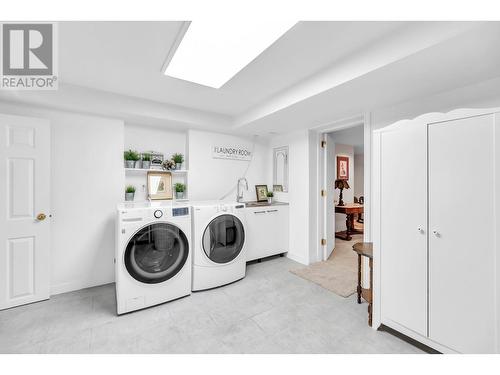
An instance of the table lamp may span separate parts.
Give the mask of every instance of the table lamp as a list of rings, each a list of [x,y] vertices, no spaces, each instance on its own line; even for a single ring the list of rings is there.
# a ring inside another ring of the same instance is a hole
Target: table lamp
[[[340,190],[338,207],[339,206],[344,206],[343,197],[343,189],[349,189],[350,187],[347,181],[348,180],[338,179],[336,180],[335,181],[335,188]]]

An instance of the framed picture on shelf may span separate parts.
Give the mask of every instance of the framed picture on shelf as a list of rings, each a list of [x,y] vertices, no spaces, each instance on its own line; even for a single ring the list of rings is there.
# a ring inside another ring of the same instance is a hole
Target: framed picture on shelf
[[[172,174],[169,172],[163,172],[149,171],[147,175],[147,181],[148,195],[151,200],[173,200],[172,181]]]
[[[268,190],[267,185],[255,185],[257,200],[257,201],[261,202],[262,201],[267,201],[267,196]]]
[[[273,185],[273,191],[276,192],[283,192],[283,185]]]
[[[344,180],[349,180],[349,158],[346,156],[337,156],[336,161],[337,161],[336,165],[337,169],[337,179]]]

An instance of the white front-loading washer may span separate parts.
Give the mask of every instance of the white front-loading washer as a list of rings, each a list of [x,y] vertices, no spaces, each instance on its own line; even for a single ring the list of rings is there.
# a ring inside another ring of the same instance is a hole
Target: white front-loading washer
[[[169,202],[144,202],[142,203],[127,203],[118,205],[117,220],[117,234],[115,264],[115,272],[117,307],[117,313],[121,314],[173,300],[191,294],[192,259],[190,247],[191,241],[191,208],[187,205],[182,205]]]
[[[241,203],[214,201],[192,202],[193,240],[193,259],[192,290],[197,291],[221,286],[236,281],[245,277],[246,268],[245,245],[245,226],[244,211],[245,205]]]

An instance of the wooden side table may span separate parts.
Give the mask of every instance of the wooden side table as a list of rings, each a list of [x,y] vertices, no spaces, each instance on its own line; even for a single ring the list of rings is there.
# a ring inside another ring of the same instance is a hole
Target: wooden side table
[[[358,304],[361,304],[361,298],[368,302],[368,313],[369,317],[368,319],[368,323],[371,328],[372,324],[372,316],[373,286],[373,247],[372,243],[366,242],[360,242],[353,245],[353,251],[357,252],[358,258],[358,277],[357,296],[357,300]],[[369,273],[370,283],[368,289],[363,288],[362,285],[361,264],[362,256],[369,257]]]
[[[335,213],[346,214],[346,231],[335,232],[335,237],[343,240],[350,241],[352,238],[352,234],[363,234],[363,230],[359,230],[354,227],[354,216],[357,214],[362,214],[364,211],[363,205],[355,203],[353,204],[346,204],[343,206],[335,206]]]

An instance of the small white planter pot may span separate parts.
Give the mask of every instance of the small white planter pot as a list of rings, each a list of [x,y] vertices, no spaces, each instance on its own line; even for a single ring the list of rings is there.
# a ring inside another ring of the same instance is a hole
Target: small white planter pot
[[[150,161],[142,161],[142,169],[150,169]]]
[[[134,197],[135,193],[125,193],[125,201],[133,201],[134,199]]]
[[[135,164],[135,161],[131,160],[125,160],[125,167],[128,168],[134,168]]]
[[[272,197],[268,197],[267,200],[269,204],[272,204],[273,200],[273,198]]]
[[[181,170],[182,168],[182,163],[176,163],[175,165],[175,169],[177,170]]]
[[[176,199],[184,199],[184,192],[176,192]]]
[[[140,169],[141,169],[142,165],[142,161],[140,160],[136,161],[135,162],[135,168]]]

